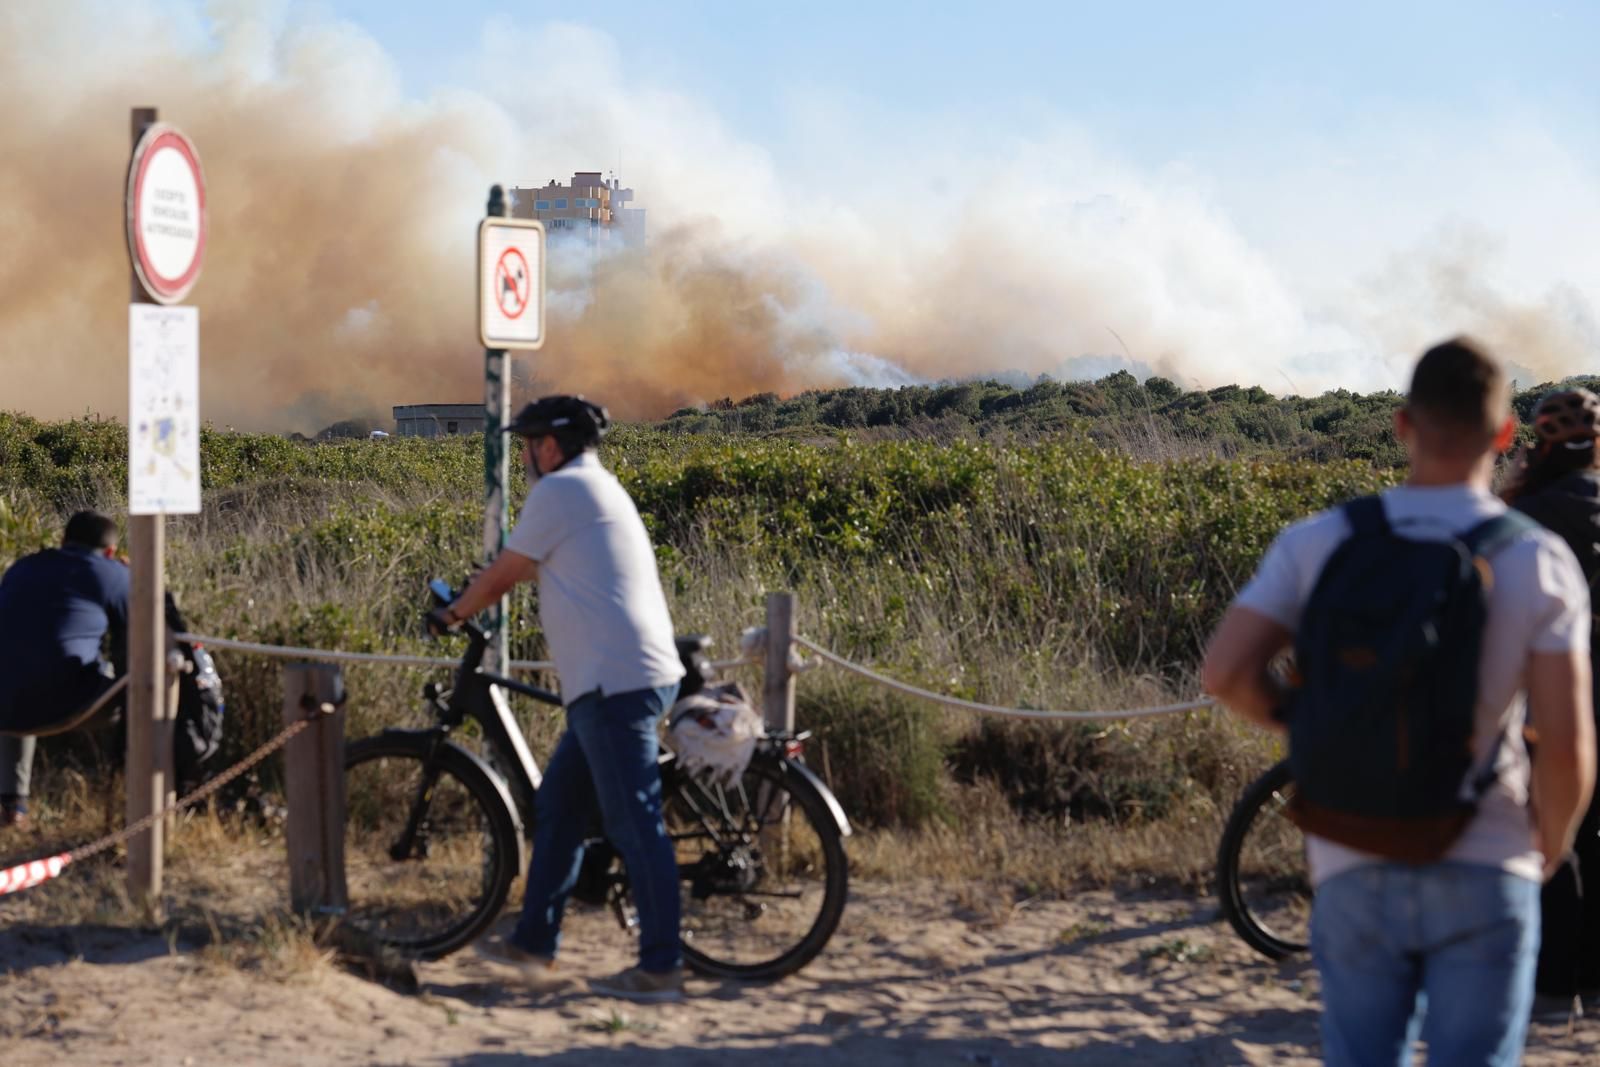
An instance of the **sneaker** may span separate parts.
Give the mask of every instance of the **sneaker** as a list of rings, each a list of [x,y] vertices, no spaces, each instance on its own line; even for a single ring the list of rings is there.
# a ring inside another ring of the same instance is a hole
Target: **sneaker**
[[[0,809],[0,830],[12,829],[21,832],[31,829],[31,817],[26,809],[18,810],[7,807]]]
[[[559,991],[570,985],[570,979],[559,971],[555,959],[550,956],[528,952],[508,940],[496,939],[476,942],[475,952],[482,960],[515,970],[523,987],[533,992],[544,993]]]
[[[664,973],[650,972],[636,966],[604,979],[590,980],[589,987],[593,993],[645,1003],[676,1002],[683,999],[683,970],[680,966]]]
[[[1579,998],[1570,995],[1540,994],[1535,995],[1530,1017],[1532,1021],[1544,1023],[1566,1023],[1575,1018],[1581,1017],[1585,1013]]]

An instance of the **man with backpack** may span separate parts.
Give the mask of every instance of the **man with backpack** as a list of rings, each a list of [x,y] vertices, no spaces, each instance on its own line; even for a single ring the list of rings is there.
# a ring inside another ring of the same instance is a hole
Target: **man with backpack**
[[[1205,688],[1247,720],[1287,734],[1296,789],[1290,812],[1305,832],[1313,885],[1312,950],[1323,985],[1323,1053],[1329,1064],[1405,1064],[1419,1034],[1435,1063],[1512,1064],[1519,1062],[1532,1000],[1541,883],[1564,859],[1594,783],[1588,590],[1573,554],[1559,538],[1507,509],[1489,490],[1496,456],[1509,447],[1514,432],[1504,371],[1481,347],[1460,338],[1431,348],[1420,360],[1394,427],[1411,460],[1406,484],[1296,523],[1278,537],[1210,640],[1202,671]],[[1273,670],[1275,660],[1293,647],[1292,682]],[[1538,747],[1531,767],[1524,732]]]

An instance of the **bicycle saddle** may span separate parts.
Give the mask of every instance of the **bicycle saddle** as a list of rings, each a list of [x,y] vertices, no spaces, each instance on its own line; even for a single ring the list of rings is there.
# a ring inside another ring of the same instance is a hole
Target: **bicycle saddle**
[[[714,643],[710,635],[700,634],[692,635],[680,635],[675,638],[675,643],[680,656],[685,657],[703,653]]]
[[[680,699],[698,692],[705,687],[707,677],[711,672],[711,667],[705,651],[713,641],[708,634],[678,636],[675,640],[675,644],[686,673],[680,684],[679,695]]]

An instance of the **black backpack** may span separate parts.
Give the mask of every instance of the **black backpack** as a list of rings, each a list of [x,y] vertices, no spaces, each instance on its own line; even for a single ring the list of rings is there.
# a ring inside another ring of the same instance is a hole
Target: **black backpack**
[[[1514,511],[1484,521],[1456,538],[1439,541],[1411,540],[1394,533],[1377,496],[1347,502],[1343,510],[1354,532],[1333,553],[1319,575],[1295,638],[1296,669],[1300,679],[1287,708],[1291,767],[1297,790],[1290,812],[1302,830],[1366,852],[1409,863],[1431,863],[1442,857],[1467,826],[1484,791],[1495,781],[1494,758],[1475,770],[1473,742],[1481,644],[1493,574],[1486,561],[1494,552],[1537,524]]]
[[[180,796],[201,784],[212,774],[209,765],[221,747],[226,711],[222,682],[209,652],[203,646],[176,640],[175,645],[186,661],[186,667],[178,676],[179,703],[174,728],[174,769]],[[169,593],[167,603],[167,626],[172,633],[187,632],[187,626]]]

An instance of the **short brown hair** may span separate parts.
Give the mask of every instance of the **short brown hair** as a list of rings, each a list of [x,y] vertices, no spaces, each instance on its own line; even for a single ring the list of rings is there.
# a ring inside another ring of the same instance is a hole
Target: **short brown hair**
[[[63,536],[63,546],[76,546],[93,550],[109,549],[117,544],[117,526],[114,520],[98,511],[82,510],[72,515],[66,525]]]
[[[1426,350],[1415,367],[1406,405],[1414,421],[1443,440],[1452,438],[1460,448],[1479,448],[1496,435],[1509,411],[1507,379],[1498,361],[1479,342],[1459,336]]]

